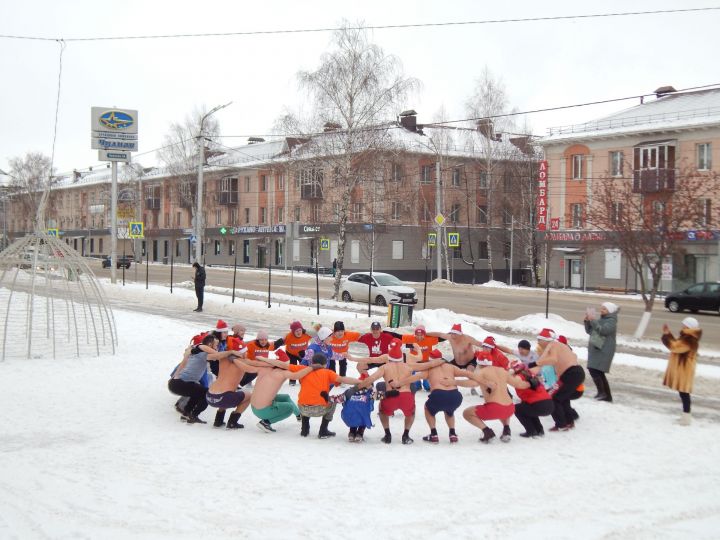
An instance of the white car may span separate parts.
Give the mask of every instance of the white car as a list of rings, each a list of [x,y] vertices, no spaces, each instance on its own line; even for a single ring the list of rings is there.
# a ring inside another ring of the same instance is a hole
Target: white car
[[[418,301],[415,289],[408,286],[396,277],[390,274],[375,272],[371,274],[367,272],[357,272],[349,275],[341,281],[341,297],[343,301],[349,302],[354,300],[364,302],[368,300],[368,294],[370,294],[370,301],[376,305],[385,306],[391,302],[409,304],[416,304]]]

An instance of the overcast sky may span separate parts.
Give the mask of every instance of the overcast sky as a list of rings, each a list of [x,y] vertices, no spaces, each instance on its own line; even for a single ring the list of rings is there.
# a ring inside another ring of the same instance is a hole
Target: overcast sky
[[[720,11],[709,12],[480,25],[373,30],[372,40],[402,61],[406,75],[418,78],[424,86],[406,105],[419,111],[419,122],[431,121],[443,105],[449,118],[464,118],[464,105],[484,64],[504,80],[512,107],[525,110],[648,93],[665,84],[678,89],[720,82],[717,59]],[[300,69],[313,70],[330,41],[330,32],[276,35],[107,41],[68,42],[64,53],[55,164],[58,173],[98,164],[97,150],[90,150],[90,107],[113,106],[139,110],[140,154],[159,147],[170,123],[183,118],[196,107],[234,103],[217,114],[223,135],[260,135],[269,133],[277,115],[299,103],[296,74]],[[588,3],[573,1],[528,1],[488,2],[475,0],[425,1],[374,0],[352,1],[143,1],[125,0],[121,2],[5,0],[0,6],[0,34],[67,38],[337,27],[343,18],[372,25],[403,24],[672,9],[720,5],[720,1],[623,0]],[[56,42],[0,39],[0,168],[7,169],[7,160],[33,150],[51,154],[57,87],[59,46]],[[534,134],[543,135],[547,127],[582,122],[630,106],[636,102],[621,103],[528,116]],[[154,153],[137,157],[145,166],[156,163]],[[225,145],[244,144],[243,138],[225,138]]]

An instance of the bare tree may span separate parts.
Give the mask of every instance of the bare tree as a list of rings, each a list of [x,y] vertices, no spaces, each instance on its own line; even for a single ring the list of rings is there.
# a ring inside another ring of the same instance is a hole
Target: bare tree
[[[350,28],[347,24],[333,34],[333,49],[322,56],[320,66],[314,71],[301,71],[298,75],[300,85],[307,90],[312,100],[315,125],[324,126],[327,132],[312,138],[297,157],[315,158],[323,163],[323,169],[331,171],[333,178],[333,190],[339,201],[338,220],[339,225],[337,265],[334,287],[334,298],[338,295],[345,253],[347,224],[354,191],[363,179],[362,171],[370,168],[372,156],[388,147],[390,140],[387,131],[391,125],[380,126],[380,122],[395,115],[399,105],[410,91],[418,85],[416,80],[404,77],[399,60],[368,40],[368,34],[364,29]]]
[[[9,160],[10,172],[9,170],[10,181],[7,187],[7,194],[19,203],[20,215],[33,220],[34,228],[44,227],[44,215],[41,215],[40,208],[43,199],[55,180],[52,178],[53,172],[51,168],[51,158],[39,152],[29,152],[23,157],[16,157]]]
[[[684,167],[678,170],[668,169],[633,171],[633,179],[606,177],[599,178],[593,186],[593,198],[587,213],[588,226],[607,233],[608,245],[615,246],[623,255],[636,277],[645,306],[645,310],[634,335],[638,339],[643,336],[651,317],[652,311],[662,277],[662,265],[683,253],[682,245],[688,230],[706,228],[709,217],[704,202],[718,191],[719,176],[714,172],[700,172],[693,168]]]

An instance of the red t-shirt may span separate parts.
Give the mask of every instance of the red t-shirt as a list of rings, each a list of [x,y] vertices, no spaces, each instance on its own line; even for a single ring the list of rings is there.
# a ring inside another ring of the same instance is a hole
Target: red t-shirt
[[[523,402],[530,404],[540,401],[552,399],[541,382],[534,391],[530,388],[524,389],[515,389],[518,396]],[[525,381],[525,378],[520,375],[517,376]]]
[[[363,334],[357,341],[364,344],[368,347],[370,357],[378,357],[384,354],[387,354],[389,345],[394,338],[392,335],[386,332],[382,332],[378,338],[373,337],[372,333]]]

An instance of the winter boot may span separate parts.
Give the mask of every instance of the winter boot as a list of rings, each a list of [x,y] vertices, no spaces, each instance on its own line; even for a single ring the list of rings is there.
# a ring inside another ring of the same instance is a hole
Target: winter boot
[[[500,439],[502,442],[510,442],[511,438],[511,431],[509,426],[505,425],[503,428],[503,431],[501,436]]]
[[[226,429],[240,429],[245,428],[243,424],[238,423],[241,413],[236,412],[232,412],[229,417]]]
[[[213,423],[213,427],[219,428],[226,424],[224,420],[225,416],[225,409],[218,409],[217,413],[216,411],[215,419]],[[232,415],[231,413],[230,419],[232,419]]]
[[[479,439],[479,442],[481,442],[485,444],[488,444],[491,440],[495,438],[496,436],[494,432],[491,428],[486,427],[484,428],[483,429],[483,437]]]
[[[593,375],[592,378],[597,389],[597,393],[594,397],[595,400],[601,401],[605,401],[607,397],[606,391],[605,390],[605,386],[603,382],[603,378],[601,376]]]
[[[357,433],[354,442],[359,443],[360,443],[364,442],[364,438],[365,426],[362,426],[357,429]]]
[[[325,419],[323,419],[321,423],[320,429],[318,435],[318,439],[325,439],[336,436],[336,433],[329,431],[328,428],[330,421]]]
[[[405,430],[402,436],[401,441],[403,445],[406,445],[413,444],[414,440],[409,436],[409,431]]]
[[[677,423],[680,425],[687,426],[691,425],[691,413],[687,413],[683,412],[681,416],[678,420]]]
[[[187,424],[193,424],[197,423],[202,424],[206,424],[207,422],[199,418],[198,416],[194,415],[189,415],[186,420]]]
[[[309,433],[310,427],[310,418],[306,416],[301,416],[301,430],[300,435],[303,437],[307,437]]]

